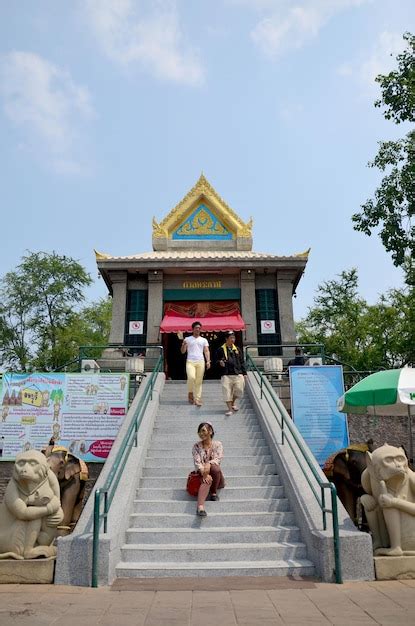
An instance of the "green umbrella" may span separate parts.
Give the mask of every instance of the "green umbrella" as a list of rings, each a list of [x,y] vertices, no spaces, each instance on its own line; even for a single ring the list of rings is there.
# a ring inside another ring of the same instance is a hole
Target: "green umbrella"
[[[415,368],[406,368],[380,371],[370,375],[360,381],[339,398],[337,402],[337,407],[340,412],[360,414],[365,413],[376,415],[384,415],[399,416],[408,415],[409,445],[410,449],[409,453],[412,460],[413,456],[411,408],[415,406]]]

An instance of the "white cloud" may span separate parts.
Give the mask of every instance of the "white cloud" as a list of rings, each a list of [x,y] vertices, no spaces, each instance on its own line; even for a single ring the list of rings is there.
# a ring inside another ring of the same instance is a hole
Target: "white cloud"
[[[137,2],[130,0],[87,0],[86,7],[88,20],[100,45],[108,57],[123,66],[138,64],[158,77],[180,83],[194,85],[203,84],[204,70],[195,52],[184,47],[176,5],[172,0],[162,3],[150,0],[149,6],[144,0]]]
[[[251,37],[254,42],[265,55],[272,57],[281,55],[290,50],[299,49],[313,40],[328,21],[339,12],[372,1],[370,0],[298,0],[294,3],[290,0],[228,0],[233,3],[254,8],[261,12],[262,17],[251,32]]]
[[[88,90],[74,82],[69,73],[59,68],[35,53],[16,51],[0,56],[0,92],[3,98],[3,107],[5,114],[14,125],[24,131],[24,137],[21,143],[24,149],[47,161],[47,164],[62,173],[77,173],[82,171],[86,165],[81,160],[77,143],[80,131],[80,123],[94,115]]]
[[[376,76],[380,74],[388,74],[396,65],[396,56],[406,47],[401,33],[397,33],[385,31],[378,36],[365,60],[361,59],[353,62],[349,61],[342,64],[337,68],[337,72],[340,76],[353,78],[360,86],[360,91],[363,95],[367,94],[373,97],[373,92],[379,89],[375,80]]]
[[[363,85],[375,85],[375,77],[379,74],[389,73],[396,64],[396,55],[400,53],[406,46],[401,33],[396,33],[384,31],[379,36],[367,60],[362,63],[358,71],[360,79]]]

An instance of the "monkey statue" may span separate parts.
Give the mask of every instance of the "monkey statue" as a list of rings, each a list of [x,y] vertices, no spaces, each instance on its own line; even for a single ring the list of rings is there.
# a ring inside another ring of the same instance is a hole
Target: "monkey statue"
[[[60,502],[60,494],[58,481],[55,475],[48,465],[46,457],[40,452],[33,449],[17,454],[12,476],[5,491],[4,499],[0,506],[0,559],[12,558],[17,559],[33,559],[39,557],[50,557],[56,555],[56,547],[52,545],[57,529],[63,518],[63,513]]]
[[[367,466],[362,475],[362,485],[365,492],[361,499],[372,535],[374,554],[379,555],[392,556],[415,555],[415,473],[408,467],[408,460],[403,449],[392,446],[386,443],[373,452],[366,452],[367,460]]]

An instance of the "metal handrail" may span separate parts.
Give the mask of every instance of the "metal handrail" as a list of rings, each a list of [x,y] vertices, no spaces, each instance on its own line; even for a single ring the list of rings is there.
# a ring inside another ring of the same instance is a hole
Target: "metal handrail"
[[[127,431],[124,437],[105,482],[102,488],[96,489],[94,496],[93,529],[92,564],[91,587],[98,587],[98,569],[99,547],[99,539],[101,524],[103,520],[103,532],[107,533],[107,527],[109,510],[125,465],[132,448],[137,446],[137,440],[138,432],[148,404],[152,399],[154,386],[158,373],[162,370],[163,358],[162,347],[161,352],[148,380],[146,386],[132,417]],[[104,498],[104,508],[101,512],[101,503],[102,495]]]
[[[337,493],[335,485],[330,482],[323,482],[315,467],[313,460],[304,447],[292,425],[292,421],[281,401],[275,393],[270,383],[267,378],[258,368],[254,362],[250,354],[246,350],[246,361],[248,369],[252,371],[260,387],[260,398],[266,401],[281,430],[281,444],[283,445],[287,442],[322,512],[322,518],[323,530],[327,530],[327,513],[332,513],[333,540],[335,567],[335,579],[338,584],[342,583],[339,528],[337,502]],[[321,491],[320,497],[304,468],[304,462],[305,462],[315,479]],[[325,489],[330,489],[331,499],[331,508],[326,508],[325,495]],[[297,445],[301,455],[298,454],[291,442],[286,436],[285,431],[288,430],[290,435]],[[268,394],[263,394],[265,389]]]
[[[305,357],[314,356],[321,356],[324,362],[326,357],[325,352],[325,348],[324,344],[314,343],[292,343],[270,344],[259,344],[251,343],[244,347],[247,353],[253,349],[272,349],[282,351],[291,348],[296,349],[294,348],[298,347],[302,348]],[[284,357],[284,354],[276,354],[273,356],[279,356],[285,358],[292,358],[292,355]],[[262,355],[266,358],[267,355]],[[259,355],[261,358],[263,357]]]

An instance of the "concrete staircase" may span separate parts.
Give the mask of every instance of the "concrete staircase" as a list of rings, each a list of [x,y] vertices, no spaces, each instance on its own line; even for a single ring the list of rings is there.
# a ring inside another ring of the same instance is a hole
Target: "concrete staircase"
[[[187,404],[187,390],[183,382],[167,382],[164,389],[142,478],[138,487],[125,543],[121,549],[122,560],[116,567],[116,577],[163,577],[245,575],[313,575],[315,571],[312,563],[307,558],[305,544],[301,542],[300,534],[289,505],[252,406],[247,396],[243,399],[239,412],[226,418],[219,381],[206,381],[204,385],[203,407],[199,408]],[[191,447],[197,439],[197,425],[204,420],[212,421],[216,436],[224,445],[225,456],[222,466],[227,485],[220,493],[220,502],[206,502],[207,517],[201,519],[195,515],[196,501],[185,492],[186,475],[193,469]]]

